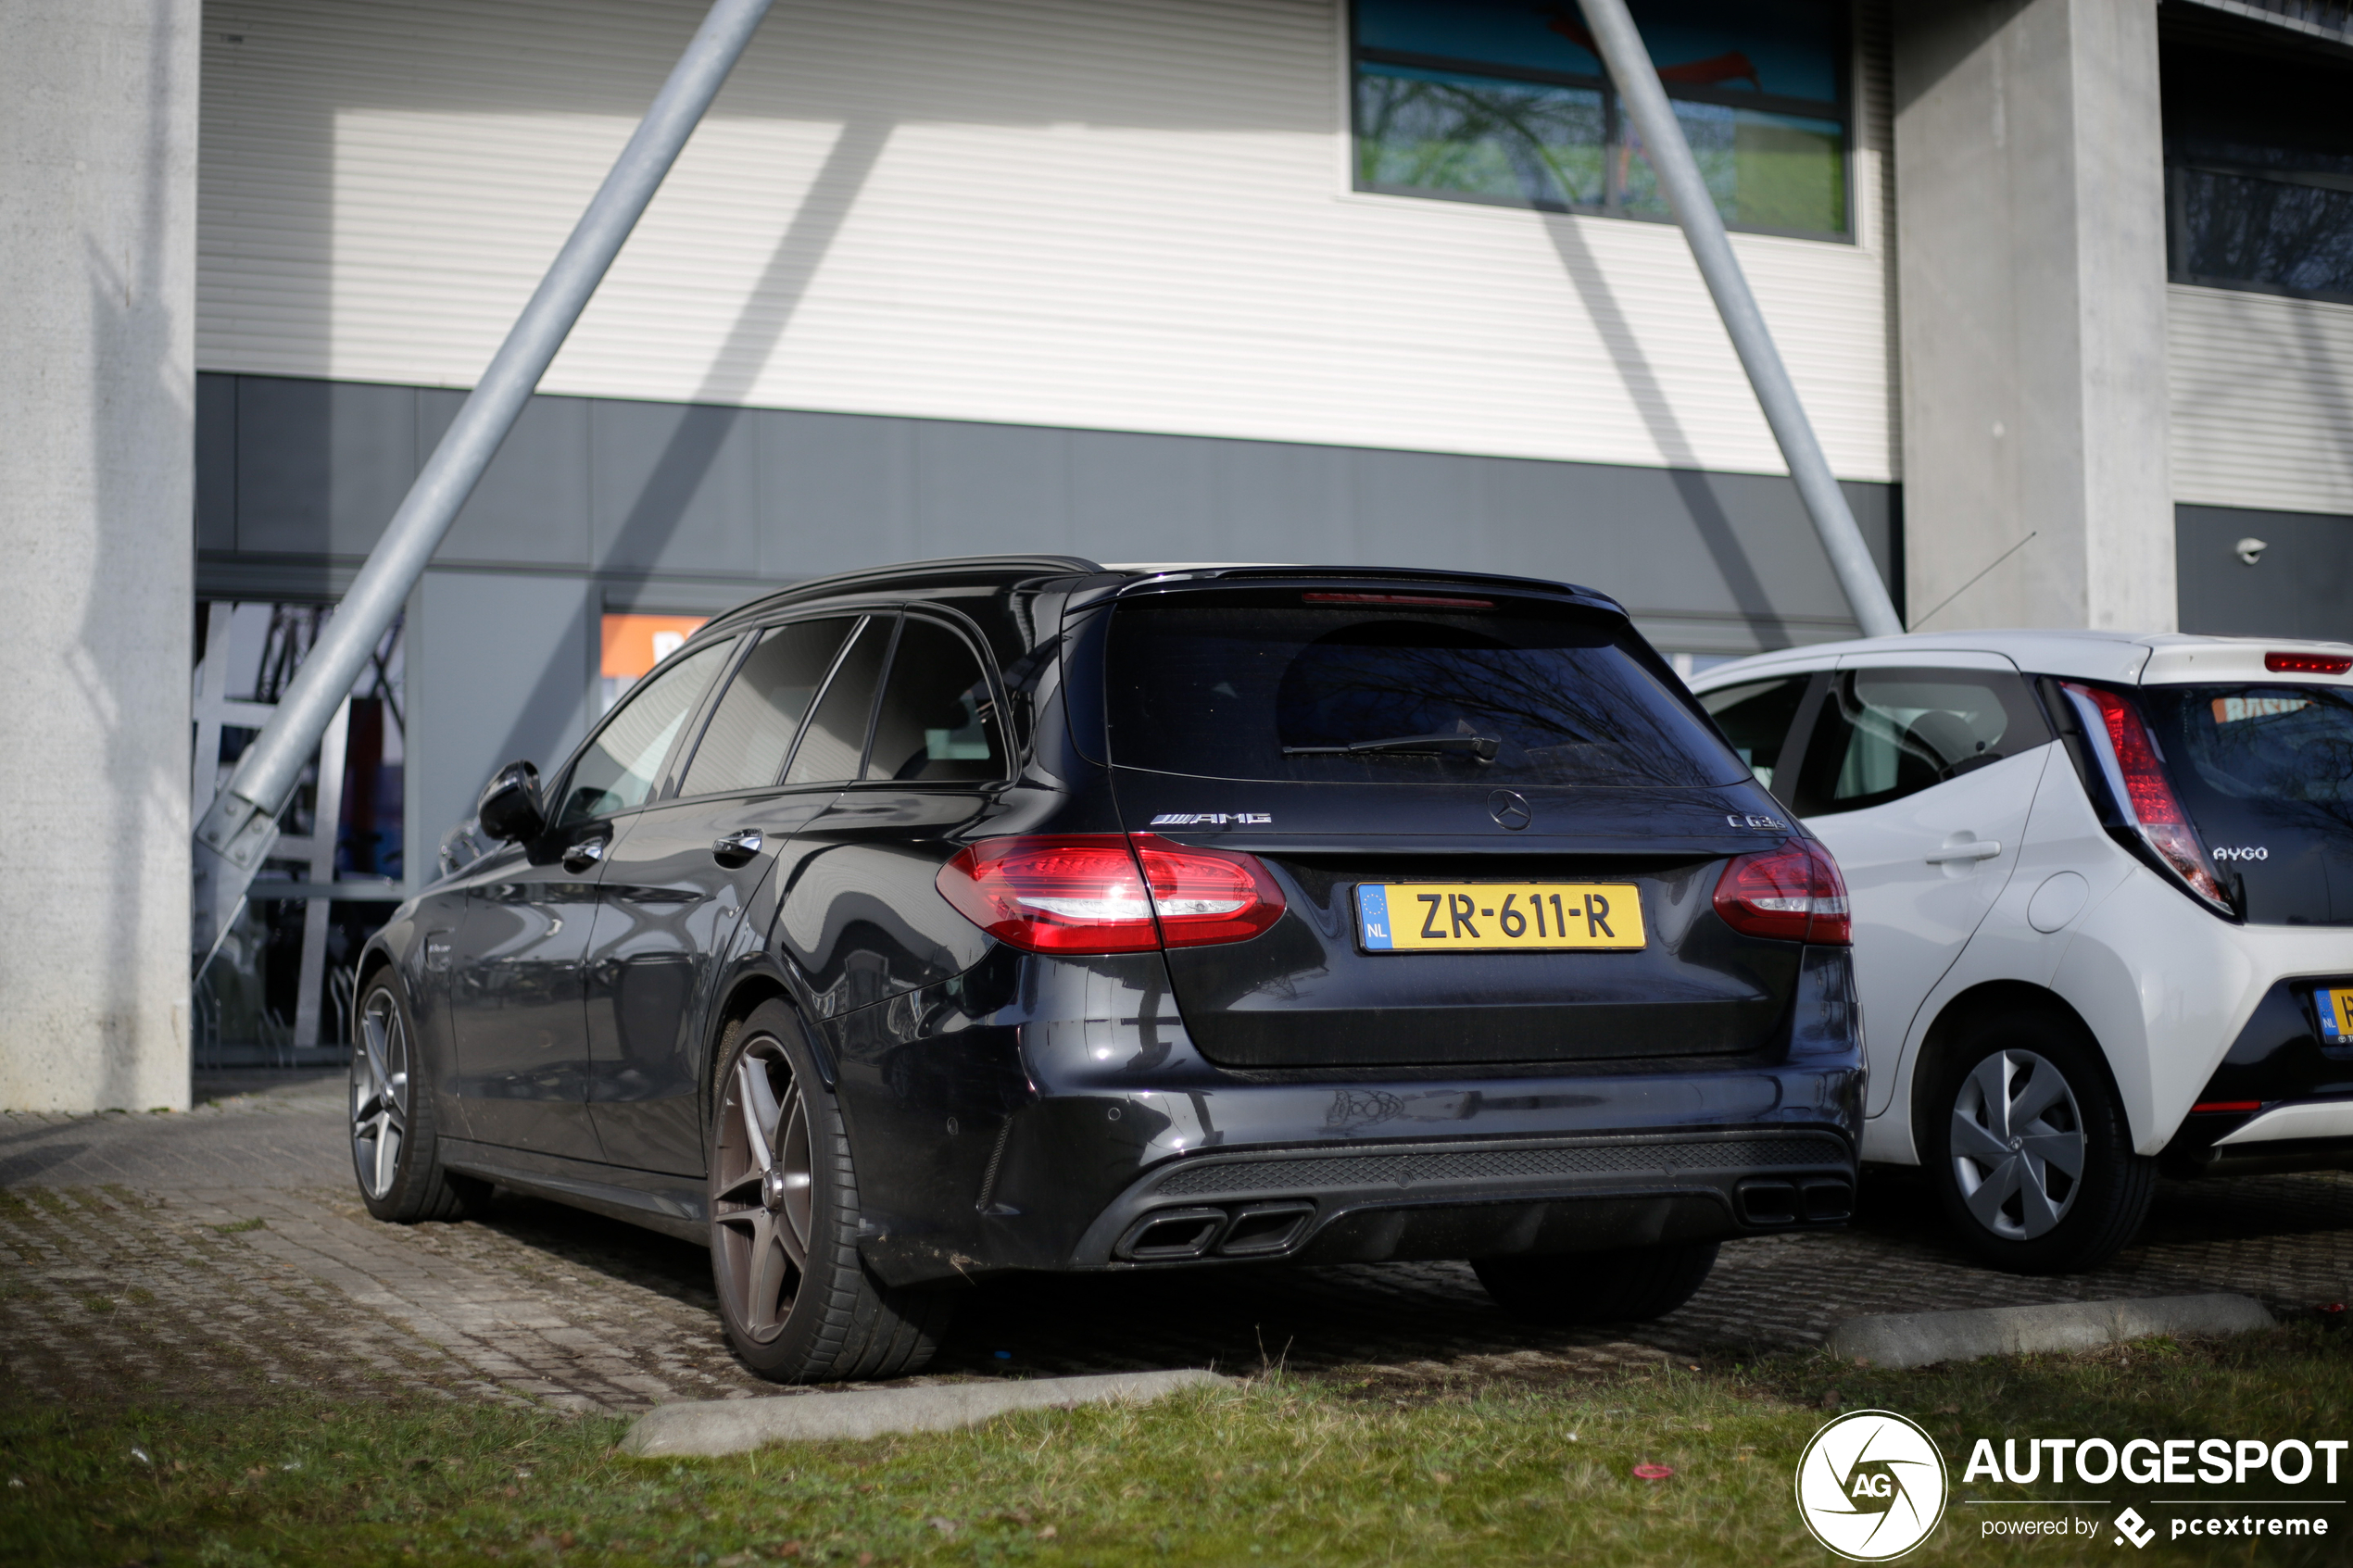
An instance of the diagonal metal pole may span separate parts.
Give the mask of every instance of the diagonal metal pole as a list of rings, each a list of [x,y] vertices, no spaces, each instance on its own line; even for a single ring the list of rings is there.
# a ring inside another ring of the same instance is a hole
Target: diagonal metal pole
[[[771,0],[714,0],[708,15],[498,350],[409,492],[268,722],[195,829],[193,947],[199,972],[278,835],[277,822],[322,733],[510,429],[605,273],[769,9]]]
[[[1586,22],[1702,274],[1858,624],[1866,636],[1896,635],[1905,630],[1855,519],[1834,477],[1730,244],[1726,231],[1645,46],[1622,0],[1579,0]]]

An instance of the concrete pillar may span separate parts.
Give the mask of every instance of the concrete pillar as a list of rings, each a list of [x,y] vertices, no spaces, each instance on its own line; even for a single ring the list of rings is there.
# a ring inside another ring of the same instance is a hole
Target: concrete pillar
[[[2164,631],[2176,625],[2166,343],[2166,259],[2156,0],[1902,0],[1893,7],[1907,608],[1916,630],[2007,625]]]
[[[189,752],[193,597],[192,521],[198,0],[9,0],[0,56],[0,1107],[52,1110],[188,1105]]]

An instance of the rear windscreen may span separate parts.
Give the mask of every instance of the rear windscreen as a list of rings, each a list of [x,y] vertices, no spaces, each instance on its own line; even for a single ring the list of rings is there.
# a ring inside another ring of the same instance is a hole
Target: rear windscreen
[[[2353,922],[2353,694],[2342,688],[2282,685],[2144,686],[2137,695],[2173,782],[2220,874],[2244,878],[2249,919],[2259,922]]]
[[[1318,596],[1287,592],[1175,596],[1121,603],[1110,625],[1107,699],[1113,762],[1121,766],[1212,777],[1290,781],[1680,786],[1723,784],[1746,778],[1747,771],[1682,699],[1631,654],[1632,635],[1621,622],[1568,609],[1510,604],[1313,602]]]

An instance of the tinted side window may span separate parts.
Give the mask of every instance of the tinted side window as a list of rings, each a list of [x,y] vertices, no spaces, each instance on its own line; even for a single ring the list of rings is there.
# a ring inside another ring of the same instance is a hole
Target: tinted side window
[[[853,620],[839,618],[790,624],[767,630],[734,676],[705,730],[681,791],[692,795],[760,788],[777,783],[801,722]]]
[[[1003,776],[1005,753],[991,692],[982,667],[965,641],[944,625],[912,616],[904,621],[877,717],[866,778],[900,781],[987,781]]]
[[[582,752],[572,772],[558,822],[564,823],[631,809],[643,804],[659,783],[661,767],[678,735],[724,664],[734,644],[718,642],[659,673],[627,696]]]
[[[846,782],[857,778],[865,746],[868,722],[893,623],[891,615],[869,618],[860,629],[827,685],[794,754],[785,781],[787,785]]]
[[[1703,694],[1699,700],[1725,732],[1741,759],[1768,790],[1772,788],[1780,767],[1780,755],[1812,676],[1802,674],[1762,682],[1746,684]]]
[[[2045,744],[2052,736],[2022,679],[1994,671],[1925,669],[1843,671],[1834,678],[1814,729],[1793,808],[1802,817],[1864,809],[1892,802],[1965,772]]]

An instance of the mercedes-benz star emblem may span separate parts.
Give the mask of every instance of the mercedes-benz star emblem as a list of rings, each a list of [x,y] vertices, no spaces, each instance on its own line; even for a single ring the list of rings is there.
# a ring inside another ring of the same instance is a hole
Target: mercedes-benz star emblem
[[[1517,793],[1510,790],[1497,790],[1491,793],[1487,802],[1491,814],[1499,826],[1514,831],[1525,829],[1532,822],[1532,809],[1527,800]]]

